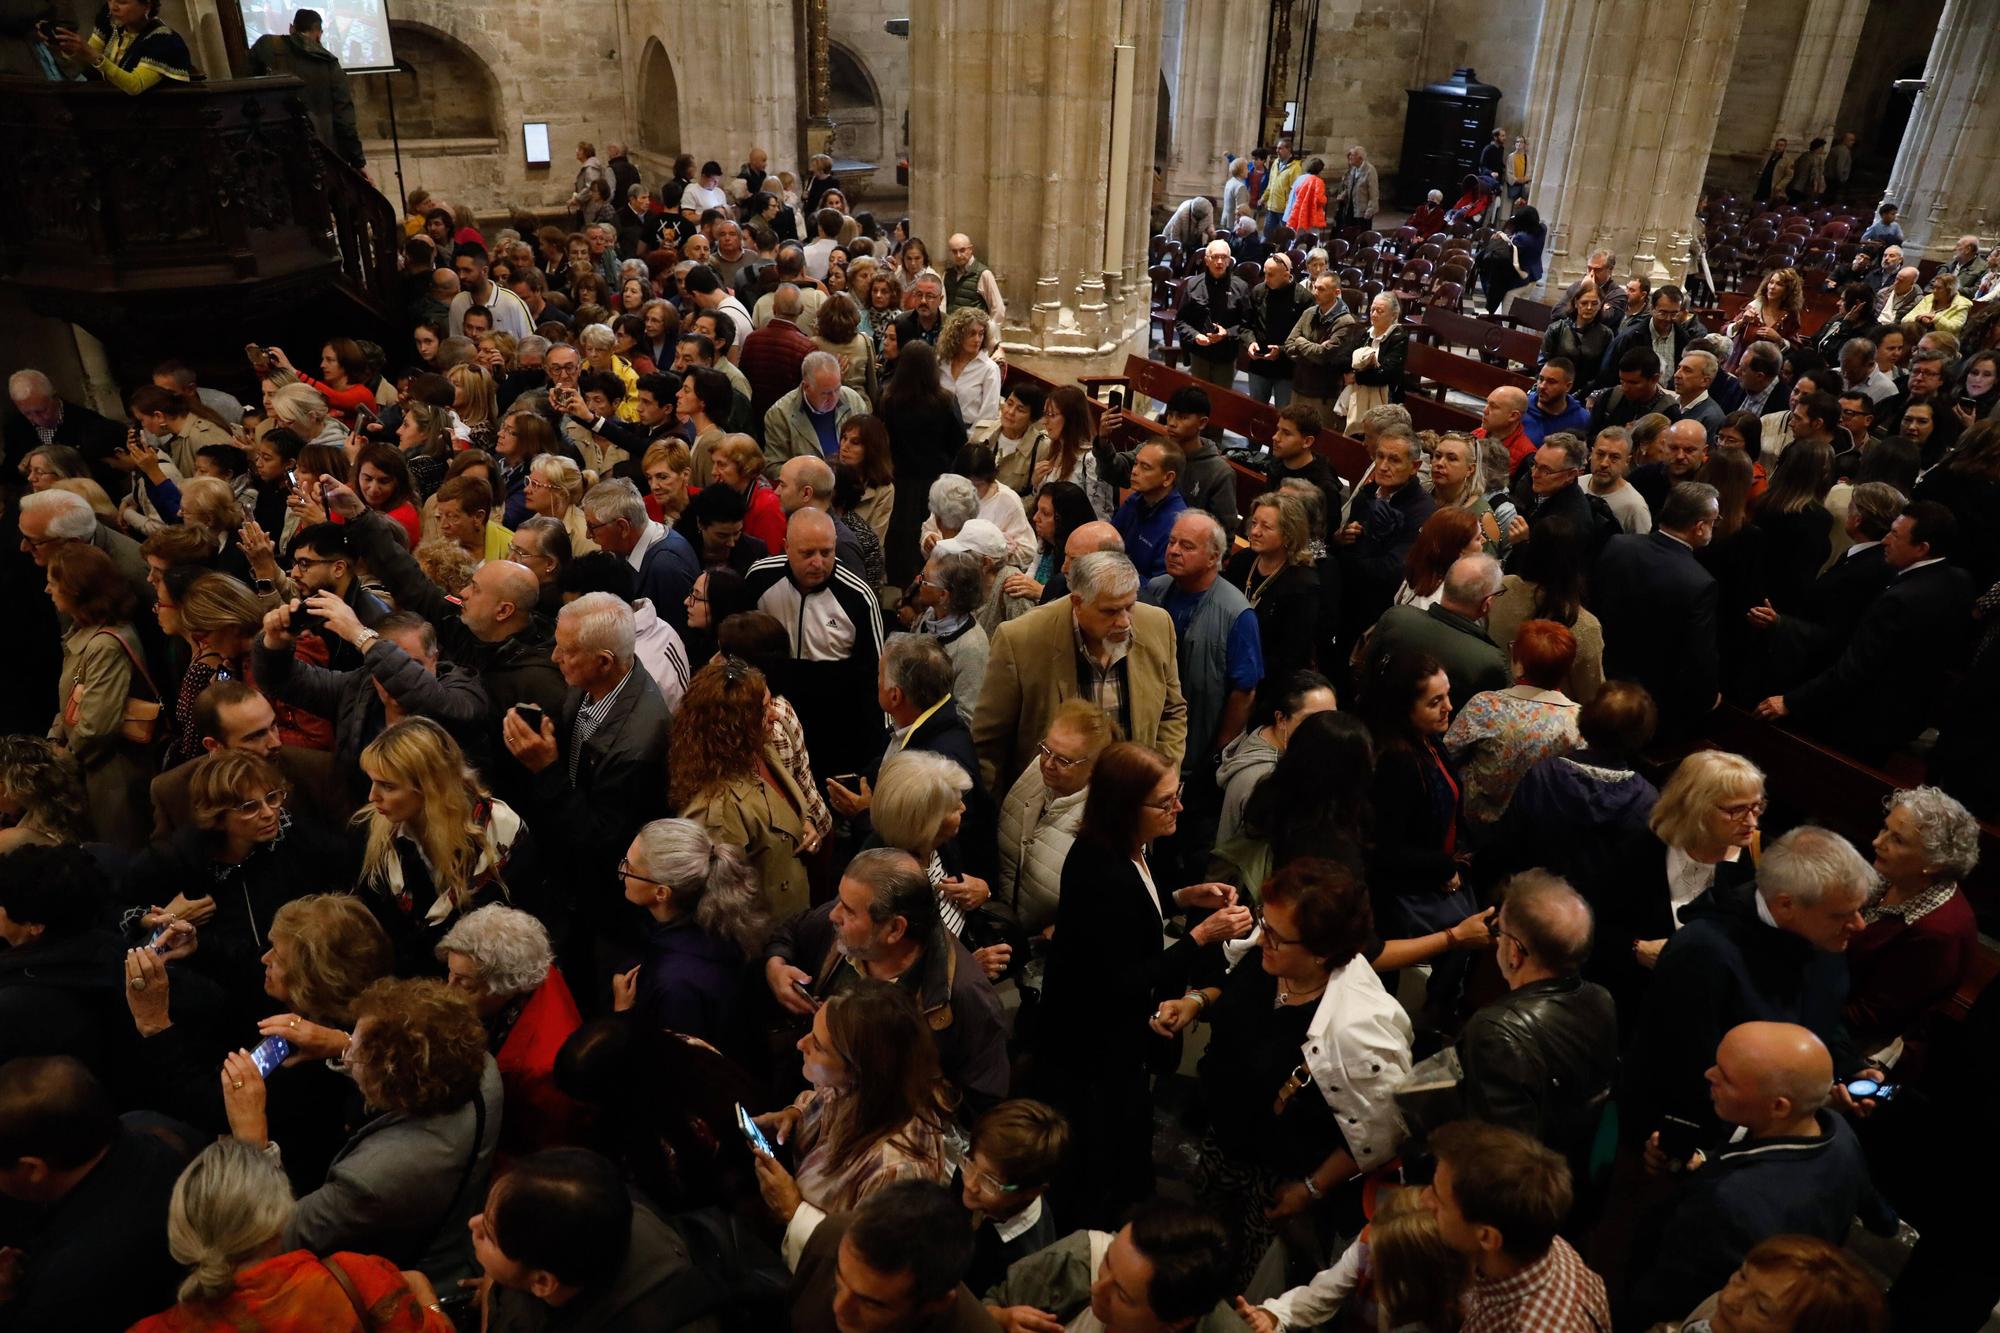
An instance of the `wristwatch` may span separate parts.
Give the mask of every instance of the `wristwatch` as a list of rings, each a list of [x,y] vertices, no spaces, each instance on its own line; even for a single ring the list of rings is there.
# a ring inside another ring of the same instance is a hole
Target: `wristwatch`
[[[260,596],[270,596],[275,594],[277,590],[275,582],[269,579],[259,578],[253,582],[253,590]]]
[[[382,637],[372,629],[364,627],[355,638],[355,646],[360,653],[365,654],[375,641]]]

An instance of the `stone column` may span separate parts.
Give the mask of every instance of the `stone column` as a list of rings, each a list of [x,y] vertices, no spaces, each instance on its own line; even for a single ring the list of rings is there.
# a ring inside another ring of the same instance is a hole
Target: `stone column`
[[[804,63],[805,89],[805,117],[801,161],[809,161],[814,154],[831,153],[835,126],[830,115],[830,60],[827,0],[802,0],[807,53]]]
[[[1960,234],[1977,234],[1989,245],[2000,226],[2000,31],[1987,0],[1947,0],[1925,73],[1928,84],[1918,99],[1893,168],[1885,199],[1899,203],[1911,263],[1918,257],[1946,258]]]
[[[1121,366],[1128,351],[1145,352],[1151,290],[1145,274],[1151,193],[1151,144],[1160,75],[1160,7],[1107,0],[928,0],[913,7],[911,22],[911,215],[917,232],[940,257],[949,234],[965,232],[1000,284],[1008,310],[1002,335],[1008,360],[1060,381]],[[1113,178],[1112,130],[1121,116],[1130,117],[1126,169]],[[1130,47],[1132,64],[1123,107],[1113,105],[1119,49]],[[1028,49],[1038,52],[1034,60],[1001,59],[1000,53]],[[1107,246],[1107,228],[1122,209],[1122,220]]]
[[[1268,0],[1187,0],[1174,94],[1173,151],[1164,183],[1169,199],[1177,201],[1197,194],[1220,197],[1227,174],[1226,154],[1246,155],[1255,144],[1261,112],[1262,81],[1269,10]]]
[[[1803,151],[1814,135],[1833,141],[1836,120],[1859,47],[1863,27],[1869,8],[1869,0],[1810,0],[1794,52],[1792,68],[1777,119],[1776,136],[1788,138],[1794,151]]]
[[[1525,124],[1539,153],[1531,199],[1550,227],[1545,282],[1556,289],[1582,274],[1590,251],[1604,247],[1618,254],[1620,273],[1644,272],[1656,281],[1679,280],[1746,0],[1547,0],[1537,44]]]

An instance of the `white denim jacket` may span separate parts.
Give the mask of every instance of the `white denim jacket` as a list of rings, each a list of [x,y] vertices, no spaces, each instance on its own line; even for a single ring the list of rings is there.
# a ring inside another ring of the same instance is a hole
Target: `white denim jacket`
[[[1409,1077],[1414,1031],[1408,1016],[1366,961],[1358,957],[1331,974],[1301,1048],[1307,1070],[1335,1116],[1358,1167],[1364,1172],[1380,1167],[1395,1154],[1407,1134],[1392,1094]]]

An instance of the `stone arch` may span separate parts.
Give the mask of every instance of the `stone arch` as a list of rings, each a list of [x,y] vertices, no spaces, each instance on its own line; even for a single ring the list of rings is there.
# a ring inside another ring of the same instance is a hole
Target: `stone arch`
[[[882,163],[893,150],[888,133],[888,114],[878,83],[864,60],[855,50],[837,41],[829,41],[829,113],[835,124],[833,153],[836,158]]]
[[[671,58],[658,37],[648,38],[640,64],[637,139],[640,147],[668,156],[680,153],[682,140],[678,81]]]
[[[499,84],[487,62],[462,41],[427,24],[396,19],[389,24],[397,71],[393,74],[356,76],[351,81],[359,130],[364,141],[390,138],[390,122],[386,83],[393,81],[397,130],[403,140],[503,139]]]

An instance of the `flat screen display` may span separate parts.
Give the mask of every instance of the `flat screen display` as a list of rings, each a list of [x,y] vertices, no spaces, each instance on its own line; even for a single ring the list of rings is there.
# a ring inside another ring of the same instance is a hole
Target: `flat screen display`
[[[384,0],[311,0],[304,6],[314,9],[323,19],[322,43],[349,73],[386,72],[394,69],[394,57]],[[296,0],[238,0],[247,43],[253,45],[263,35],[286,35],[301,4]]]
[[[548,124],[544,122],[524,122],[523,126],[525,157],[526,164],[533,166],[548,166],[551,160]]]

